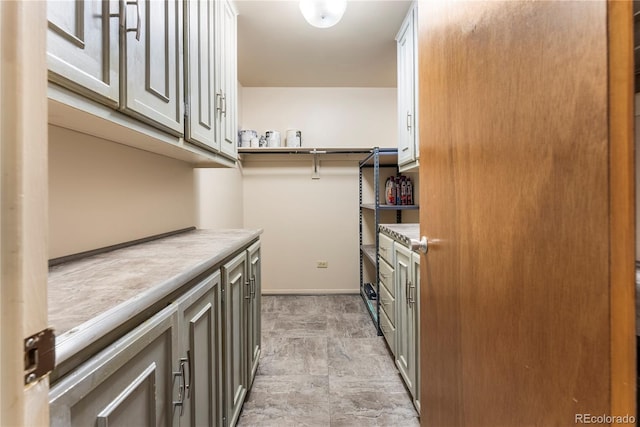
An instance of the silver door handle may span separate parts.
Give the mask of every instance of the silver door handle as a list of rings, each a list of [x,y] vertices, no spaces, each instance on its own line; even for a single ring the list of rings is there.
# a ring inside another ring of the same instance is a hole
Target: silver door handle
[[[135,32],[136,34],[136,40],[139,41],[140,39],[141,18],[140,15],[140,7],[139,2],[142,0],[127,0],[125,5],[134,5],[136,6],[137,18],[137,23],[135,28],[126,28],[125,31],[128,32]],[[125,22],[127,21],[126,6],[125,7]]]
[[[410,243],[410,247],[412,251],[418,251],[422,253],[427,253],[429,248],[429,240],[426,236],[422,236],[422,237],[419,241],[414,239],[411,239]]]
[[[411,116],[410,112],[407,112],[407,131],[411,131],[412,115]]]

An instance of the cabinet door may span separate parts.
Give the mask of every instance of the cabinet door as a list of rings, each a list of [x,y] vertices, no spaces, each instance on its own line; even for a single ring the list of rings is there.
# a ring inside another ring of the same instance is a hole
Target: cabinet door
[[[86,96],[112,106],[117,106],[119,99],[119,83],[118,2],[114,0],[108,1],[88,0],[80,1],[58,0],[48,0],[47,5],[48,29],[47,34],[47,62],[50,80]]]
[[[173,374],[174,370],[178,370],[176,365],[178,344],[177,326],[178,322],[177,309],[172,305],[162,311],[69,374],[53,386],[50,391],[50,426],[74,426],[81,427],[90,426],[105,427],[138,425],[151,426],[171,426],[180,410],[171,403],[179,400],[178,379]]]
[[[182,75],[183,65],[182,2],[178,0],[155,1],[151,0],[124,1],[125,14],[124,25],[126,30],[123,36],[122,52],[124,64],[121,83],[124,93],[121,97],[121,108],[124,112],[157,125],[172,133],[179,135],[184,133]]]
[[[416,316],[414,280],[412,273],[413,268],[412,263],[412,255],[409,249],[403,245],[395,244],[395,258],[396,262],[395,269],[397,290],[396,329],[396,364],[411,394],[415,396],[415,374],[416,370],[415,349],[415,322]]]
[[[415,383],[413,396],[415,406],[419,414],[421,413],[420,396],[420,254],[412,252],[411,257],[412,273],[413,281],[412,279],[413,289],[411,289],[414,304],[413,315],[414,313],[413,325],[415,325],[414,334],[414,339],[413,343],[414,349],[413,353],[415,358],[413,377]]]
[[[403,165],[415,161],[416,157],[415,141],[416,141],[416,123],[415,98],[416,93],[415,76],[416,66],[415,19],[415,8],[412,8],[409,12],[398,35],[397,41],[398,87],[398,164]]]
[[[222,420],[222,377],[221,366],[222,362],[221,347],[222,332],[221,325],[221,309],[220,296],[221,278],[220,273],[216,272],[195,287],[178,301],[181,345],[179,354],[180,362],[180,368],[184,367],[185,371],[184,388],[184,404],[179,418],[181,426],[209,426],[220,425]]]
[[[248,288],[249,283],[246,277],[246,254],[243,252],[223,266],[223,282],[224,330],[225,334],[224,341],[224,364],[225,384],[225,425],[235,425],[239,415],[247,391],[246,372],[247,355],[246,346],[245,287]]]
[[[220,56],[221,92],[222,96],[221,101],[221,136],[220,140],[222,153],[226,154],[234,158],[237,158],[237,138],[236,109],[237,101],[236,97],[237,89],[237,61],[236,56],[237,22],[236,13],[231,4],[228,0],[220,1],[221,9],[221,27],[220,36],[221,49]]]
[[[219,123],[216,116],[217,112],[216,80],[217,74],[215,56],[218,54],[215,41],[216,19],[216,6],[214,2],[191,0],[187,0],[185,22],[187,35],[185,48],[186,54],[186,69],[185,73],[187,98],[185,103],[186,107],[185,116],[185,136],[188,141],[199,144],[203,144],[219,152],[221,142],[215,137]]]
[[[247,357],[248,363],[247,367],[248,379],[248,388],[252,387],[251,386],[257,370],[261,349],[261,268],[260,241],[248,248],[247,253],[249,264],[249,280],[250,284],[249,289],[249,307],[247,315],[248,353]]]

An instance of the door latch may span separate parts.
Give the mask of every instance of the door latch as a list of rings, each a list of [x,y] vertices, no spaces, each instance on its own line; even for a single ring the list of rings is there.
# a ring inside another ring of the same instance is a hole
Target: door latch
[[[55,363],[55,337],[52,328],[47,328],[31,336],[24,339],[24,384],[27,385],[35,382],[46,375],[54,369]]]

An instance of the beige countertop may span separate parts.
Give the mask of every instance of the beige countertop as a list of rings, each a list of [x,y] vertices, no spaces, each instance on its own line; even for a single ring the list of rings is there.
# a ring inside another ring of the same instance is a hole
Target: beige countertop
[[[54,329],[56,337],[56,364],[67,359],[87,345],[94,342],[107,332],[121,325],[133,316],[175,291],[185,284],[218,264],[259,237],[263,230],[195,230],[61,264],[50,268],[48,280],[48,307],[49,323]]]
[[[420,227],[419,223],[402,223],[400,224],[379,224],[379,231],[393,239],[399,241],[410,248],[410,240],[420,240]]]

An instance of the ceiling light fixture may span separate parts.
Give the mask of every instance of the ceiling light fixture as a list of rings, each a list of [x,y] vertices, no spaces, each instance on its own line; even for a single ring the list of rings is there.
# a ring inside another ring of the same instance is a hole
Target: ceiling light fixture
[[[309,24],[315,27],[322,28],[327,28],[336,25],[341,19],[346,9],[347,4],[347,0],[300,0],[299,6],[302,14]]]

